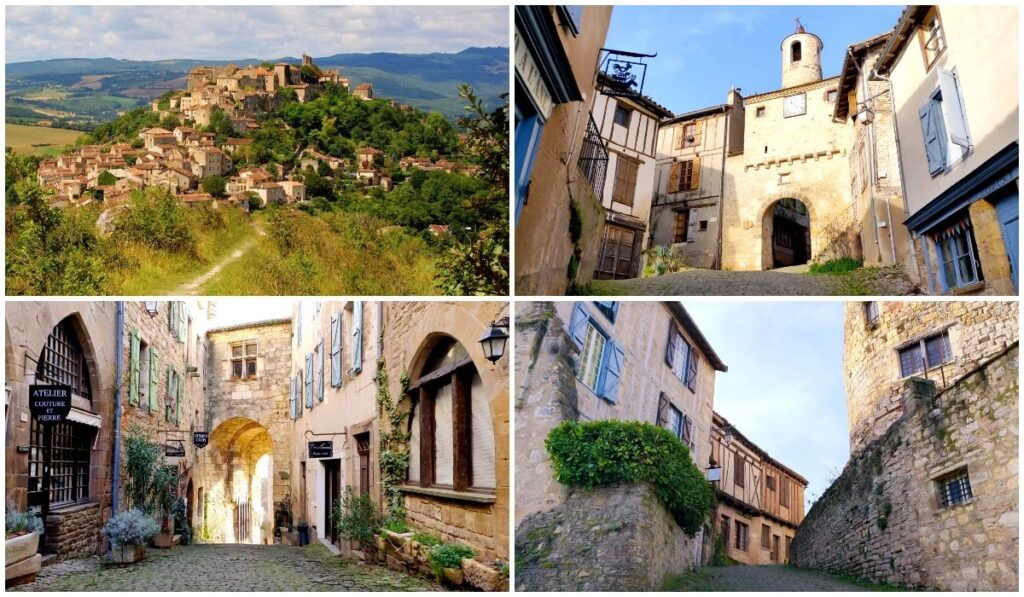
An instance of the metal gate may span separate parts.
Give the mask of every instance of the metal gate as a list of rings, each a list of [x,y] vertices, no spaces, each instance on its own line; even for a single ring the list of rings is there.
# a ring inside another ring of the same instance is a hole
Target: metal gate
[[[235,505],[234,528],[234,534],[236,543],[248,543],[250,540],[251,512],[249,500],[236,500]]]

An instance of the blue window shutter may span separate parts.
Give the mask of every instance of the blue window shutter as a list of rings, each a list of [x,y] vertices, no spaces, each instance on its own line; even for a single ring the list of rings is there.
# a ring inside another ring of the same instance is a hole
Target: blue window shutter
[[[352,369],[354,374],[360,372],[362,367],[362,333],[363,305],[363,301],[355,301],[353,313],[354,315],[354,330],[353,334],[354,338],[353,349],[353,362]]]
[[[289,412],[291,420],[295,420],[297,416],[296,413],[296,380],[294,376],[290,380],[289,405]]]
[[[306,407],[311,409],[313,406],[313,355],[311,353],[306,355],[305,374],[305,383]]]
[[[617,402],[617,392],[620,384],[622,369],[624,361],[624,350],[616,343],[610,339],[606,342],[605,352],[602,364],[602,373],[598,385],[600,389],[599,394],[604,398],[613,403]]]
[[[582,348],[587,329],[587,325],[589,321],[589,313],[582,303],[578,302],[574,306],[574,310],[569,328],[569,334],[578,347]]]
[[[686,385],[692,391],[696,391],[696,383],[700,358],[699,354],[691,347],[689,351]]]
[[[681,340],[674,326],[670,321],[668,332],[667,346],[665,356],[665,364],[670,367],[670,369],[674,370],[674,361],[676,342],[682,341]]]
[[[514,220],[517,225],[523,206],[526,201],[528,189],[543,127],[540,117],[536,114],[520,118],[517,107],[517,119],[515,133],[515,170],[517,174],[516,183],[516,202]]]
[[[331,337],[332,341],[331,348],[331,386],[336,388],[342,385],[341,341],[341,312],[331,317]]]
[[[319,402],[324,401],[324,371],[325,365],[324,342],[322,338],[317,346],[316,350],[319,354],[319,367],[317,383],[317,397]]]
[[[944,127],[942,123],[941,102],[931,98],[928,103],[919,111],[926,154],[930,174],[934,175],[942,171],[946,165],[946,137]]]
[[[966,149],[970,149],[971,141],[957,73],[938,68],[938,76],[942,97],[942,101],[946,107],[946,114],[948,121],[950,139],[956,144]]]

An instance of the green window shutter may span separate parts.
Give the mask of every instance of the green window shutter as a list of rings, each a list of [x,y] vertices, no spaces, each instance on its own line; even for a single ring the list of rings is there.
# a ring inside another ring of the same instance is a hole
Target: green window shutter
[[[180,426],[181,410],[182,409],[183,395],[184,379],[180,377],[178,384],[176,402],[175,422],[176,426]]]
[[[179,305],[179,317],[178,338],[180,343],[184,344],[187,339],[187,312],[185,308],[185,303],[181,302]]]
[[[156,349],[150,349],[150,369],[149,373],[150,377],[149,386],[149,411],[152,413],[157,411],[159,403],[158,396],[158,355]]]
[[[140,341],[136,331],[133,329],[130,336],[130,352],[129,383],[129,405],[137,406],[139,399],[139,389],[138,385],[139,377],[140,360],[139,356],[140,348]]]
[[[164,403],[165,409],[165,420],[169,420],[169,415],[170,405],[174,389],[173,384],[173,369],[168,365],[167,372],[167,391]]]
[[[168,302],[168,330],[173,331],[176,329],[177,321],[177,303],[172,301]]]

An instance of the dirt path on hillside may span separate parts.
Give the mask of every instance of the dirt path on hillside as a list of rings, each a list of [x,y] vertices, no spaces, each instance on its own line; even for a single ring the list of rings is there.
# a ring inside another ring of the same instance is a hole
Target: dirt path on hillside
[[[175,289],[171,294],[175,296],[180,295],[198,295],[206,283],[208,282],[221,272],[223,268],[232,262],[242,257],[255,244],[258,238],[267,234],[255,221],[253,225],[258,236],[247,240],[239,247],[218,262],[211,268],[201,275]]]

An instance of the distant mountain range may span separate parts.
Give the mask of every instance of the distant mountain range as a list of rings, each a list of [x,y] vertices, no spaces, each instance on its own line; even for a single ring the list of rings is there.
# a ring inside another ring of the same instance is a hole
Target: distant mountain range
[[[126,60],[110,58],[69,58],[10,63],[6,65],[6,100],[8,113],[23,114],[31,110],[45,116],[73,114],[102,120],[127,107],[126,98],[139,105],[171,88],[185,88],[184,77],[190,69],[201,65],[252,64],[265,61],[299,63],[298,57],[277,57],[224,60],[175,59],[151,61]],[[463,83],[470,84],[489,106],[498,106],[499,96],[508,92],[508,47],[481,48],[471,47],[457,53],[403,54],[382,52],[365,54],[345,53],[313,58],[315,64],[327,68],[339,67],[353,85],[371,81],[376,96],[389,98],[426,110],[439,111],[450,117],[462,116],[464,103],[458,96],[458,86]]]

